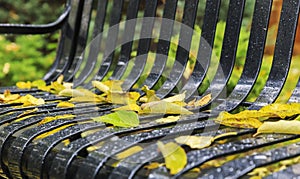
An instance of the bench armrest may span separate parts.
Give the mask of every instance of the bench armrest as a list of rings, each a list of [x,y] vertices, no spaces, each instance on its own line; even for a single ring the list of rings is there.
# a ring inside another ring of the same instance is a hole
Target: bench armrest
[[[0,33],[5,34],[42,34],[49,33],[61,28],[63,24],[67,21],[68,16],[70,12],[71,8],[69,4],[67,4],[65,9],[64,11],[56,21],[46,24],[40,24],[36,25],[28,24],[1,24],[0,22]]]

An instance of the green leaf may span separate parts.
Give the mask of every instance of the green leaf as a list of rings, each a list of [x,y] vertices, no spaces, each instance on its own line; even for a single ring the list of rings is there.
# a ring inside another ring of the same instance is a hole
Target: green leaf
[[[98,117],[92,119],[97,122],[103,122],[111,124],[115,126],[124,127],[135,127],[139,125],[139,120],[138,116],[135,112],[131,111],[128,111],[122,110],[113,113]]]
[[[185,166],[187,163],[187,157],[185,152],[183,148],[177,144],[173,142],[170,142],[166,144],[161,143],[163,142],[158,141],[157,144],[158,147],[164,157],[166,166],[170,171],[170,174],[174,175],[181,171]]]

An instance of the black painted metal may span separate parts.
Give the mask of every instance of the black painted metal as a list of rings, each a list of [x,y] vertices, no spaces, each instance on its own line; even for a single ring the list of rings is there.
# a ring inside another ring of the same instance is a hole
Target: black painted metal
[[[123,90],[131,90],[143,72],[149,52],[154,51],[157,55],[150,73],[143,83],[151,88],[161,79],[167,61],[171,38],[177,22],[173,21],[178,10],[178,3],[184,3],[183,15],[181,23],[175,63],[165,83],[159,87],[157,94],[162,98],[170,94],[182,78],[190,53],[190,46],[193,31],[186,30],[194,26],[200,6],[205,6],[201,36],[195,69],[179,91],[186,91],[187,99],[195,96],[199,98],[209,93],[213,93],[213,98],[209,105],[196,109],[201,111],[213,103],[218,104],[211,109],[216,110],[212,114],[201,112],[186,116],[180,116],[180,121],[161,124],[154,121],[163,115],[150,115],[140,116],[140,126],[133,128],[111,128],[102,123],[96,123],[91,120],[92,117],[110,113],[114,105],[76,103],[76,108],[56,108],[57,100],[68,100],[69,98],[61,97],[34,89],[30,90],[20,90],[15,87],[1,88],[1,92],[8,89],[15,93],[28,94],[45,99],[48,104],[32,107],[20,107],[21,104],[0,104],[0,166],[2,170],[1,176],[16,178],[133,178],[137,177],[162,178],[180,178],[192,169],[208,161],[237,153],[249,152],[247,156],[225,163],[220,167],[207,169],[205,173],[200,173],[198,177],[211,178],[242,177],[255,168],[299,155],[299,143],[273,149],[267,148],[273,145],[299,138],[299,135],[267,135],[256,137],[251,137],[255,130],[230,129],[223,126],[218,130],[219,125],[207,118],[214,118],[221,110],[230,111],[244,104],[246,98],[255,84],[263,56],[272,4],[272,0],[256,0],[253,14],[248,48],[243,72],[233,91],[228,95],[222,96],[234,66],[238,42],[245,4],[245,0],[230,0],[220,61],[217,72],[208,89],[203,94],[197,95],[197,90],[206,76],[212,55],[212,47],[214,43],[215,33],[219,15],[221,0],[207,0],[203,5],[197,0],[166,0],[165,5],[157,0],[132,0],[128,1],[118,0],[73,0],[67,3],[65,11],[59,19],[52,24],[37,26],[0,25],[0,33],[5,32],[27,34],[30,29],[36,29],[31,33],[43,33],[61,28],[62,32],[55,62],[44,78],[48,82],[54,81],[60,74],[64,74],[67,81],[75,80],[75,87],[86,83],[93,71],[99,72],[93,79],[101,80],[108,75],[109,70],[114,71],[110,79],[121,79],[128,66],[134,42],[138,41],[137,52],[137,59],[123,86]],[[286,79],[292,54],[299,14],[300,0],[284,0],[283,4],[271,71],[266,84],[255,102],[250,105],[249,109],[257,109],[276,100]],[[182,171],[172,177],[165,166],[144,172],[143,166],[151,162],[160,161],[162,156],[156,145],[156,141],[173,142],[175,137],[189,134],[196,135],[211,135],[224,133],[236,130],[237,136],[225,137],[223,143],[215,143],[210,147],[198,150],[183,146],[187,153],[188,163]],[[115,167],[110,166],[117,154],[133,146],[142,146],[143,150],[124,159]],[[141,11],[145,18],[141,24],[140,39],[134,39],[137,22],[125,22],[124,30],[120,31],[118,24],[124,19],[129,20],[135,19]],[[89,52],[85,52],[91,19],[92,8],[97,11],[92,37],[96,39]],[[163,10],[162,20],[160,26],[159,39],[157,43],[153,43],[153,31],[154,23],[161,22],[148,17],[157,17],[157,10],[161,5]],[[44,117],[55,116],[65,114],[76,114],[68,119],[60,119],[40,125],[38,124]],[[300,175],[292,171],[292,166],[268,177],[295,177]],[[288,102],[300,102],[299,81]],[[42,139],[36,140],[37,136],[66,125],[70,126]],[[99,54],[104,48],[104,57],[99,70],[95,68]],[[106,38],[101,36],[106,21],[109,21],[109,30]],[[20,120],[22,112],[38,108],[34,113],[26,114],[27,118]],[[89,153],[86,148],[104,142],[104,144]],[[82,138],[81,133],[95,129],[98,131]],[[250,153],[253,149],[264,149],[264,152]],[[103,48],[101,44],[104,39],[110,42]],[[64,140],[69,140],[71,144],[63,145]],[[120,54],[116,52],[115,47],[120,48]],[[84,64],[84,53],[88,56]]]
[[[275,48],[274,56],[271,70],[267,81],[264,87],[256,101],[253,105],[248,108],[252,109],[256,109],[261,107],[267,104],[274,102],[280,93],[282,88],[284,84],[288,73],[294,45],[294,39],[295,37],[299,14],[300,2],[296,0],[290,0],[288,1],[284,1],[281,12],[280,21],[278,27],[278,32],[276,41]]]

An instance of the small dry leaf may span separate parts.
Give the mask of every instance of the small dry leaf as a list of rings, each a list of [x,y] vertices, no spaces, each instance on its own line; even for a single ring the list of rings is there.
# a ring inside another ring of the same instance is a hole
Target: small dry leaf
[[[211,99],[212,95],[211,97],[211,94],[209,94],[205,96],[198,100],[195,99],[189,102],[188,103],[187,105],[191,107],[198,107],[203,106],[209,103]]]
[[[177,144],[173,142],[170,142],[166,144],[161,143],[163,142],[158,141],[157,144],[158,147],[164,157],[166,166],[170,171],[170,174],[173,175],[177,174],[179,172],[184,168],[187,163],[187,157],[185,152],[183,148]]]
[[[107,96],[107,100],[109,103],[116,104],[135,104],[138,99],[139,99],[140,95],[138,92],[126,92],[128,93],[120,92],[112,92],[114,93],[109,92]]]
[[[76,106],[72,103],[67,102],[63,101],[59,103],[58,103],[56,107],[63,108],[74,107]]]
[[[34,138],[34,140],[37,140],[42,139],[46,137],[56,133],[64,129],[73,125],[75,124],[67,124],[69,125],[65,125],[52,130],[48,132],[43,133]]]
[[[151,163],[143,167],[146,169],[151,170],[161,167],[165,165],[164,163],[152,162]]]
[[[19,118],[25,116],[29,114],[31,114],[39,110],[37,109],[39,108],[35,108],[31,110],[27,110],[21,114],[16,117]]]
[[[250,116],[244,115],[246,116],[241,115],[241,113],[237,114],[239,115],[233,114],[231,114],[227,112],[221,112],[217,118],[216,117],[215,121],[223,125],[230,126],[230,127],[247,128],[257,128],[261,126],[263,124],[256,118],[254,118]]]
[[[64,89],[58,93],[59,96],[72,97],[84,96],[86,95],[82,92],[78,90],[74,89]]]
[[[265,122],[257,129],[257,133],[254,135],[256,136],[263,133],[274,133],[291,134],[300,134],[300,121],[296,120],[289,121],[285,120],[279,120],[281,121],[271,122]]]
[[[56,82],[59,84],[62,84],[63,82],[64,77],[65,76],[61,75],[57,78]]]
[[[185,98],[186,95],[184,94],[187,92],[183,92],[183,93],[172,96],[164,99],[162,100],[164,101],[172,103],[173,102],[183,102]]]
[[[140,89],[146,93],[146,96],[142,96],[144,97],[140,98],[140,102],[145,102],[145,103],[149,102],[158,101],[161,99],[158,97],[157,97],[154,90],[150,90],[148,86],[144,85],[146,86],[144,86]]]
[[[121,111],[119,110],[134,111],[139,112],[141,110],[140,106],[139,106],[136,104],[130,104],[123,106],[113,109],[112,111]]]
[[[31,89],[31,82],[29,81],[25,82],[17,82],[16,85],[18,88],[23,89]]]
[[[181,136],[176,138],[175,137],[175,141],[180,144],[184,144],[189,146],[194,149],[201,149],[207,147],[211,145],[214,139],[214,137],[210,136]]]
[[[46,86],[46,82],[45,81],[40,79],[41,80],[36,80],[31,83],[31,86],[34,87],[38,88]]]
[[[62,119],[74,118],[75,116],[76,115],[66,114],[64,115],[52,116],[46,117],[37,124],[41,125],[55,120]]]
[[[107,94],[110,89],[109,86],[105,85],[103,82],[97,81],[92,81],[92,83],[93,87],[94,87],[101,91],[102,92],[106,93]]]
[[[192,112],[183,107],[173,103],[168,102],[161,100],[163,101],[155,101],[147,103],[142,104],[141,107],[141,111],[138,113],[145,114],[143,113],[158,114],[193,114]]]
[[[130,156],[134,154],[143,150],[143,148],[139,146],[134,146],[122,152],[117,154],[116,157],[117,160],[121,160]]]
[[[180,116],[169,116],[165,118],[162,118],[155,120],[157,123],[169,123],[178,121],[180,118]]]

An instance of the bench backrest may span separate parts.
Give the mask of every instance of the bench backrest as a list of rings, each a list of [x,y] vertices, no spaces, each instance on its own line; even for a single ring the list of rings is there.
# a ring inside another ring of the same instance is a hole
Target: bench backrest
[[[136,52],[136,58],[131,71],[125,79],[124,89],[129,90],[141,77],[142,72],[149,60],[148,55],[149,51],[157,54],[153,63],[153,67],[142,84],[152,88],[161,78],[167,78],[157,90],[158,96],[163,97],[170,93],[181,84],[178,91],[186,91],[187,97],[193,95],[201,85],[208,72],[209,67],[214,56],[212,48],[215,42],[217,25],[220,19],[224,19],[226,23],[220,56],[216,74],[211,80],[211,84],[204,94],[213,93],[213,99],[224,93],[227,84],[232,74],[237,56],[237,52],[244,11],[252,8],[252,22],[249,28],[250,32],[247,51],[245,53],[245,63],[243,71],[234,89],[227,98],[227,102],[219,105],[216,110],[231,110],[238,106],[248,95],[256,81],[263,58],[272,6],[272,0],[253,0],[254,7],[244,0],[232,0],[228,1],[214,0],[201,1],[197,0],[168,0],[164,1],[152,0],[132,0],[128,1],[120,0],[100,0],[96,2],[92,0],[72,0],[70,3],[72,8],[68,24],[64,26],[57,59],[49,73],[44,78],[48,80],[53,80],[63,73],[68,81],[75,81],[75,85],[81,85],[91,78],[101,80],[105,78],[116,79],[122,78],[128,66],[130,59],[134,57],[132,52]],[[266,83],[256,101],[249,107],[254,109],[275,101],[279,94],[286,80],[291,60],[299,14],[300,0],[284,0],[282,6],[271,70]],[[163,74],[170,55],[170,49],[174,43],[170,40],[177,34],[178,40],[175,52],[175,62],[167,77]],[[196,53],[191,50],[193,32],[187,29],[193,29],[197,26],[201,28],[201,36]],[[187,79],[182,80],[192,53],[195,57],[195,65],[192,72]],[[299,96],[299,82],[290,100],[297,101]],[[220,13],[224,4],[228,4],[226,13]],[[145,18],[141,23],[129,20],[137,18]],[[159,20],[148,17],[156,17],[170,20],[161,20],[157,27]],[[154,40],[154,33],[158,33],[158,41]],[[92,16],[92,9],[96,10],[96,15]],[[180,3],[184,5],[183,9],[178,8]],[[178,21],[183,26],[178,28]],[[87,43],[91,45],[85,50]],[[87,39],[95,39],[91,42]],[[102,58],[98,57],[102,52]],[[100,67],[95,64],[101,63]]]

